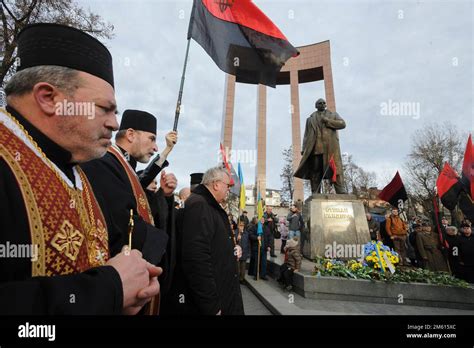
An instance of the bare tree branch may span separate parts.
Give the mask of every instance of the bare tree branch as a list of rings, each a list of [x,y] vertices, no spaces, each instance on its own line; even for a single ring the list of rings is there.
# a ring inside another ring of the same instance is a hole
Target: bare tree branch
[[[14,72],[14,62],[16,59],[16,43],[15,39],[17,35],[23,28],[29,24],[41,22],[62,24],[74,27],[85,31],[98,38],[112,39],[114,26],[103,20],[99,15],[94,13],[89,10],[85,10],[71,0],[18,0],[10,1],[8,5],[6,0],[1,0],[1,5],[2,27],[3,61],[0,70],[0,84],[3,86],[8,79]]]
[[[442,124],[430,124],[421,129],[417,130],[412,137],[412,148],[404,165],[409,177],[408,183],[410,188],[411,198],[422,207],[426,211],[432,210],[432,200],[436,193],[435,189],[436,181],[446,161],[451,164],[455,169],[459,171],[461,165],[463,149],[463,137],[459,131],[450,122]]]

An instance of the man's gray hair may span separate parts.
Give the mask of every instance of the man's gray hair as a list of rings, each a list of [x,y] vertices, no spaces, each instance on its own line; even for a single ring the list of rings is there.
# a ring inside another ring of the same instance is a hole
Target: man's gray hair
[[[202,181],[202,184],[207,185],[211,184],[214,182],[218,181],[223,180],[226,175],[229,176],[229,175],[226,169],[221,166],[217,166],[209,169],[204,173]]]
[[[124,138],[126,134],[127,130],[123,129],[125,130],[120,130],[116,133],[115,138],[117,140]]]
[[[43,82],[49,83],[54,86],[69,96],[73,94],[77,88],[81,86],[81,80],[79,77],[79,71],[70,68],[59,66],[36,66],[17,72],[8,82],[5,88],[5,94],[8,96],[12,95],[21,96],[32,91],[36,83]]]

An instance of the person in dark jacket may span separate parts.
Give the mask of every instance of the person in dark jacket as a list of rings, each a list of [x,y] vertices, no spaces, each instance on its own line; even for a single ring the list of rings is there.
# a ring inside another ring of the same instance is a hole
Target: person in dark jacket
[[[448,265],[441,251],[441,243],[437,234],[432,230],[431,226],[427,223],[422,223],[422,232],[417,232],[416,239],[416,243],[421,256],[423,260],[424,268],[429,270],[439,272],[437,271],[449,272]]]
[[[248,213],[248,212],[244,210],[242,214],[239,218],[239,221],[243,221],[244,223],[244,227],[246,231],[250,222],[248,216],[247,217]]]
[[[463,279],[470,283],[474,283],[474,237],[472,234],[471,224],[464,222],[462,223],[461,228],[462,233],[459,238],[460,263],[462,267],[462,273]]]
[[[293,205],[291,208],[289,213],[287,217],[287,221],[289,222],[289,230],[288,239],[291,239],[296,236],[299,240],[301,237],[301,231],[302,231],[304,227],[304,223],[303,218],[301,213],[296,205]]]
[[[187,200],[191,194],[191,190],[195,188],[201,183],[202,179],[203,173],[193,173],[191,176],[190,186],[184,188],[179,191],[180,205],[177,209],[175,205],[174,221],[170,223],[174,229],[174,238],[170,238],[170,245],[175,241],[175,247],[170,249],[175,252],[173,272],[171,279],[171,283],[168,290],[160,303],[160,316],[186,316],[195,311],[195,306],[187,300],[191,297],[187,288],[183,269],[182,269],[183,221],[183,214],[185,205]]]
[[[459,241],[460,237],[458,234],[457,228],[454,226],[448,226],[445,228],[446,234],[446,240],[449,246],[448,253],[448,260],[451,271],[454,276],[458,278],[462,279],[462,271],[460,263],[459,252]]]
[[[369,213],[367,213],[366,216],[367,221],[369,229],[370,235],[372,241],[376,241],[381,240],[380,231],[380,226],[378,222],[371,217],[373,216]]]
[[[270,238],[269,244],[266,245],[270,247],[270,257],[278,257],[275,253],[275,245],[274,240],[279,238],[280,237],[276,238],[276,234],[278,233],[277,224],[278,224],[278,220],[277,215],[272,212],[272,207],[270,206],[266,206],[266,210],[263,217],[264,217],[265,221],[263,227],[265,231],[265,233],[268,233]]]
[[[239,261],[239,270],[240,278],[239,276],[240,283],[244,283],[246,267],[246,263],[250,256],[250,248],[248,231],[245,228],[245,221],[239,221],[237,230],[235,230],[235,236],[236,242],[242,249],[242,255]]]
[[[409,247],[413,250],[413,255],[409,255],[410,259],[411,265],[415,267],[422,267],[423,263],[423,259],[419,251],[417,243],[417,234],[422,232],[422,228],[421,224],[416,223],[412,225],[412,231],[408,236],[408,243]]]
[[[257,267],[259,267],[259,279],[267,280],[266,274],[266,270],[267,252],[270,251],[271,235],[270,237],[271,232],[270,229],[263,228],[264,218],[261,219],[263,233],[263,237],[258,235],[258,221],[257,217],[254,217],[251,222],[248,229],[249,235],[250,244],[251,252],[251,257],[249,267],[249,275],[254,277],[254,279],[257,279]],[[259,241],[261,242],[260,251],[260,260],[258,260],[258,249]]]
[[[226,170],[221,167],[216,167],[208,170],[203,176],[202,183],[193,190],[191,195],[186,201],[182,217],[183,222],[182,239],[182,267],[190,299],[184,299],[191,302],[189,307],[193,314],[214,315],[244,315],[244,310],[237,269],[237,261],[242,255],[241,247],[235,245],[227,214],[221,205],[227,198],[231,184],[231,179]]]
[[[151,211],[154,221],[155,227],[166,232],[168,240],[165,256],[159,266],[163,268],[163,272],[159,279],[161,295],[160,300],[160,315],[166,314],[167,310],[168,292],[171,286],[173,276],[176,264],[176,227],[175,218],[176,210],[174,207],[174,191],[177,182],[174,174],[165,174],[163,171],[160,179],[161,187],[158,187],[156,178],[151,182],[145,190],[145,193],[150,206]],[[143,171],[138,171],[137,174],[139,178]]]
[[[294,272],[300,271],[302,262],[302,257],[297,237],[288,240],[285,249],[286,256],[285,259],[285,263],[280,266],[280,276],[278,281],[286,290],[291,291],[293,288],[293,278]]]

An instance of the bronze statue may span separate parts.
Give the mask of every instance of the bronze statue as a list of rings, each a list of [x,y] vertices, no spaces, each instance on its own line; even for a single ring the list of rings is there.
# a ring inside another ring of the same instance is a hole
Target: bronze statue
[[[323,178],[331,178],[332,172],[329,168],[329,162],[332,154],[336,167],[336,181],[334,185],[336,193],[346,193],[343,178],[342,163],[337,130],[346,128],[345,122],[336,112],[332,112],[326,109],[326,103],[324,99],[318,99],[316,102],[317,111],[307,118],[303,142],[302,157],[299,166],[294,175],[296,177],[304,179],[311,180],[312,194],[320,193],[321,183]]]

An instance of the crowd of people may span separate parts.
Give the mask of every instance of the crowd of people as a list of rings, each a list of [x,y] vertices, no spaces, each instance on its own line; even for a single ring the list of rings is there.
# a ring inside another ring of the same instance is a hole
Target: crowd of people
[[[400,266],[423,268],[432,271],[447,272],[470,283],[474,283],[474,240],[472,233],[471,222],[467,219],[462,221],[459,228],[449,224],[447,216],[442,216],[439,223],[439,230],[437,223],[433,224],[429,219],[416,216],[407,221],[400,218],[398,208],[392,208],[390,214],[385,217],[385,221],[380,223],[373,219],[372,214],[368,213],[367,218],[371,240],[379,240],[391,247],[399,254]]]
[[[278,280],[282,286],[288,290],[292,290],[292,283],[293,273],[301,269],[302,256],[299,242],[304,225],[303,219],[298,207],[294,204],[290,209],[287,218],[278,218],[271,206],[266,206],[263,216],[259,222],[257,216],[254,216],[249,222],[247,210],[243,212],[236,223],[232,214],[229,214],[229,222],[234,231],[236,242],[242,249],[242,256],[239,261],[239,266],[240,282],[244,285],[248,262],[248,275],[255,280],[261,279],[268,280],[267,269],[267,257],[275,258],[275,239],[281,239],[280,254],[284,254],[284,262],[280,268],[280,276]],[[259,233],[259,223],[261,224],[261,233]]]
[[[173,197],[178,182],[174,174],[165,172],[169,156],[178,140],[178,134],[172,130],[165,137],[166,146],[159,154],[156,142],[157,118],[144,110],[126,109],[118,125],[112,57],[108,49],[92,36],[68,26],[42,23],[26,27],[18,36],[18,53],[20,64],[6,86],[7,105],[0,113],[0,245],[39,247],[35,257],[0,258],[0,314],[79,314],[242,315],[244,311],[240,283],[244,281],[248,262],[248,275],[267,281],[267,256],[276,258],[275,239],[282,239],[280,253],[285,255],[279,279],[284,288],[291,291],[293,274],[301,269],[302,256],[300,242],[304,224],[300,206],[292,206],[286,218],[279,219],[268,205],[260,221],[255,217],[249,220],[245,211],[236,221],[224,208],[232,183],[230,172],[221,166],[210,168],[204,174],[192,173],[191,185],[179,191],[180,203]],[[472,282],[474,270],[472,227],[466,223],[461,226],[461,235],[451,226],[443,225],[446,246],[440,244],[437,235],[429,225],[417,222],[407,226],[394,209],[385,226],[390,241],[400,254],[402,266],[411,258],[414,264],[434,270],[451,270],[455,275]],[[368,217],[373,239],[384,238],[381,229]],[[92,104],[93,114],[73,105]],[[149,164],[142,172],[136,172],[138,163]],[[72,108],[57,110],[64,103],[73,104]],[[115,142],[111,142],[113,131],[117,131]]]

